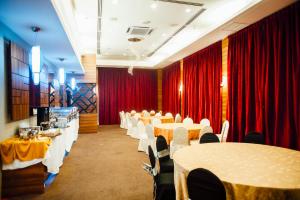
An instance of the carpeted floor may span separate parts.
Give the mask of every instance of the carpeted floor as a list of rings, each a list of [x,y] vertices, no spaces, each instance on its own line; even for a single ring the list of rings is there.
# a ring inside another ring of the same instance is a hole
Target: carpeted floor
[[[79,138],[72,148],[69,156],[65,158],[64,165],[60,168],[60,173],[52,184],[44,194],[17,198],[15,199],[52,200],[91,200],[95,199],[104,200],[152,200],[152,177],[145,172],[141,167],[143,162],[149,163],[148,156],[144,153],[137,151],[138,141],[126,135],[126,130],[120,129],[119,126],[102,126],[97,134],[93,134],[79,135]]]

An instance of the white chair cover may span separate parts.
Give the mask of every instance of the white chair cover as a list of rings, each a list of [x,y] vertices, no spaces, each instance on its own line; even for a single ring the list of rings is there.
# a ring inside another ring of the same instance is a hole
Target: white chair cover
[[[152,124],[153,128],[154,126],[162,123],[160,119],[156,118],[153,118],[152,120]]]
[[[157,114],[156,112],[155,117],[161,117],[162,116],[160,112],[158,113]]]
[[[155,111],[153,110],[151,110],[150,113],[151,115],[155,115]]]
[[[146,125],[145,130],[146,128],[146,136],[145,138],[141,138],[139,141],[138,151],[142,151],[146,153],[147,155],[148,153],[148,146],[151,146],[155,155],[156,155],[156,139],[154,135],[154,131],[153,128],[151,124],[147,124],[149,125]]]
[[[150,117],[150,113],[146,111],[146,112],[143,113],[143,116],[146,117]]]
[[[131,128],[131,132],[130,136],[134,138],[138,139],[138,134],[139,136],[138,132],[138,128],[137,125],[138,121],[135,117],[131,117],[131,121],[132,127]]]
[[[133,115],[137,112],[134,110],[132,110],[131,113]]]
[[[173,133],[173,139],[170,144],[170,156],[173,157],[174,152],[181,148],[189,145],[188,130],[186,128],[182,127],[179,127],[175,129]]]
[[[132,125],[131,118],[131,114],[127,112],[125,115],[126,119],[127,129],[127,135],[131,135],[132,131]]]
[[[203,118],[200,122],[200,126],[205,127],[206,126],[210,126],[210,122],[207,118]]]
[[[181,117],[179,113],[177,113],[175,117],[175,123],[181,123],[182,118]]]
[[[138,121],[137,125],[138,131],[138,139],[145,138],[147,138],[145,127],[144,123],[142,121]]]
[[[164,115],[167,117],[173,117],[172,113],[169,112]]]
[[[199,134],[199,138],[195,140],[191,140],[190,143],[192,145],[201,143],[200,142],[200,138],[201,138],[203,134],[208,133],[213,133],[213,130],[211,126],[206,126],[202,128],[201,129]]]
[[[126,122],[125,115],[124,111],[120,111],[122,112],[119,112],[120,118],[120,126],[121,128],[125,128],[126,130]]]
[[[193,120],[191,118],[187,117],[183,120],[183,124],[186,125],[193,125]]]
[[[229,121],[227,120],[226,119],[223,123],[222,127],[221,134],[216,134],[218,137],[221,143],[222,142],[226,142],[229,129]]]
[[[139,113],[135,113],[134,116],[137,120],[141,117],[141,114]]]

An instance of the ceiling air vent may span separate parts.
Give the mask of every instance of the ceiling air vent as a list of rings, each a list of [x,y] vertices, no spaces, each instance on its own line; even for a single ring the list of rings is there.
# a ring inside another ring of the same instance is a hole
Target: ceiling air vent
[[[153,30],[152,28],[148,27],[147,27],[132,26],[127,29],[127,34],[131,35],[142,36],[146,36],[151,34]]]

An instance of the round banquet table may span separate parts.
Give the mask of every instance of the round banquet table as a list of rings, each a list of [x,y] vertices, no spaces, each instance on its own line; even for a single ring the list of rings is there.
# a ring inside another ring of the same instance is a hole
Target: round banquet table
[[[184,127],[188,130],[189,140],[198,139],[201,128],[200,124],[186,125],[185,125],[182,123],[166,123],[162,124],[159,124],[155,126],[154,127],[154,134],[156,137],[160,135],[164,136],[168,144],[170,144],[170,142],[173,138],[173,132],[175,128],[180,127]]]
[[[157,117],[153,116],[147,117],[143,117],[143,116],[139,118],[145,125],[150,124],[152,119],[155,118],[156,118],[160,119],[162,123],[172,123],[174,122],[174,118],[172,117],[165,116]]]
[[[260,200],[261,199],[267,200],[300,199],[300,152],[293,150],[277,147],[265,145],[242,143],[209,143],[205,144],[196,144],[180,149],[174,153],[173,157],[174,163],[174,177],[176,192],[176,200],[188,200],[188,193],[186,179],[190,171],[197,168],[204,168],[209,170],[218,176],[223,183],[226,191],[226,199]]]

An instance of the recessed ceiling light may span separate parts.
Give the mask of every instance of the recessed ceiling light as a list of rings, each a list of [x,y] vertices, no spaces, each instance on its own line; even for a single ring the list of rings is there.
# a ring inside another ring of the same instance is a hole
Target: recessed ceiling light
[[[186,13],[190,13],[191,11],[191,9],[190,8],[186,8],[185,11]]]
[[[156,9],[158,5],[156,4],[158,3],[152,3],[150,7],[153,9]]]
[[[146,21],[141,22],[144,24],[150,24],[152,22],[148,20]]]
[[[117,4],[120,2],[117,0],[113,0],[112,3],[116,5]]]

